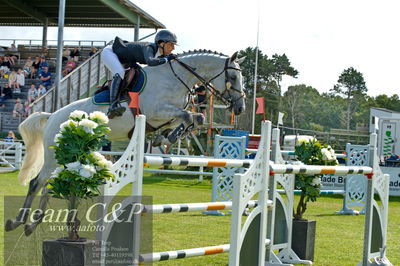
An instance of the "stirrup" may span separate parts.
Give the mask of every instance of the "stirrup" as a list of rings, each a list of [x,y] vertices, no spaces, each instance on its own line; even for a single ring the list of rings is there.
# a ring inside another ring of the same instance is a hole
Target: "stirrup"
[[[116,116],[122,116],[126,109],[125,107],[121,106],[119,102],[115,101],[117,102],[115,102],[111,104],[107,113],[108,117],[111,119],[115,117]]]

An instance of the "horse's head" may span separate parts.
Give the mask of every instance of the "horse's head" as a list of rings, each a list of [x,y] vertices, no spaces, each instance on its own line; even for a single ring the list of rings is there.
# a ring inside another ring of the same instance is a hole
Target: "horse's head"
[[[215,85],[216,89],[220,92],[220,96],[224,99],[224,101],[228,102],[235,115],[238,115],[245,111],[245,94],[243,88],[243,79],[240,68],[239,64],[243,62],[244,58],[237,58],[237,51],[233,55],[225,60],[225,65],[223,71],[216,77],[210,80]]]

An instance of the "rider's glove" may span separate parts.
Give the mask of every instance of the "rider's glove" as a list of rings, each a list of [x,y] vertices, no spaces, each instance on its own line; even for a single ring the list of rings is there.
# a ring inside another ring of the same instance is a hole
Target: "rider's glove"
[[[175,59],[178,57],[174,54],[169,54],[167,57],[168,61],[170,61]]]

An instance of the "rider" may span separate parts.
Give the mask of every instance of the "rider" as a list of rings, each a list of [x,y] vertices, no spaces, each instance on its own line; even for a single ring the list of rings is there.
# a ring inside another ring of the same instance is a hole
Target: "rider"
[[[117,98],[119,88],[124,77],[125,71],[123,64],[133,65],[137,63],[144,64],[151,66],[158,66],[176,58],[176,56],[172,53],[177,43],[177,38],[175,34],[168,30],[161,30],[156,34],[154,43],[146,42],[129,42],[123,41],[118,37],[115,38],[113,45],[110,45],[104,48],[102,52],[102,59],[104,63],[114,76],[110,87],[110,106],[108,112],[109,117],[120,116],[124,113],[125,107],[121,106]]]

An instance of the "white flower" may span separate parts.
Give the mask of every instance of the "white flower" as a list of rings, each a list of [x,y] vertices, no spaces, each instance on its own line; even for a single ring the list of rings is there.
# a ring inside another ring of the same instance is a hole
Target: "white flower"
[[[110,161],[104,158],[103,160],[98,161],[98,163],[97,163],[99,167],[98,169],[100,170],[103,169],[111,169],[113,165],[114,164]]]
[[[334,150],[329,146],[326,148],[322,148],[321,151],[322,155],[322,159],[325,161],[332,161],[336,160],[336,156]]]
[[[58,143],[62,137],[62,134],[59,133],[55,135],[54,140],[55,143]]]
[[[336,157],[334,149],[330,146],[327,147],[327,148],[330,152],[333,158],[336,159]]]
[[[299,136],[296,140],[296,146],[299,146],[304,143],[313,142],[311,141],[317,140],[314,137],[310,136]]]
[[[98,111],[94,111],[96,112],[92,112],[89,116],[89,118],[93,120],[96,119],[97,119],[99,123],[106,124],[110,121],[109,120],[107,116],[102,112]]]
[[[88,116],[88,114],[86,112],[78,110],[74,110],[76,111],[71,112],[69,116],[71,118],[75,118],[80,119],[89,117]]]
[[[58,167],[52,172],[51,177],[58,177],[59,173],[63,171],[64,169],[64,167]]]
[[[319,177],[315,177],[312,181],[311,184],[312,186],[316,186],[321,184],[321,181]]]
[[[60,125],[60,131],[64,131],[65,129],[65,128],[73,126],[76,126],[77,124],[78,123],[72,120],[68,120],[66,121]]]
[[[79,173],[82,177],[89,178],[93,176],[96,172],[96,170],[94,166],[90,165],[82,165],[82,167],[79,171]]]
[[[94,158],[98,161],[101,161],[105,159],[105,158],[101,153],[97,152],[93,152],[92,154]]]
[[[87,128],[93,130],[91,129],[95,129],[98,125],[97,123],[91,120],[87,119],[82,119],[79,123],[79,125]]]
[[[68,163],[66,166],[69,171],[74,172],[79,172],[79,171],[81,167],[81,163],[77,161],[76,162]]]

